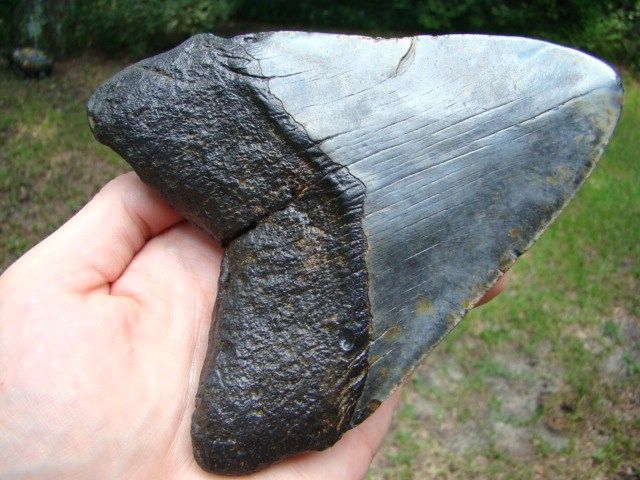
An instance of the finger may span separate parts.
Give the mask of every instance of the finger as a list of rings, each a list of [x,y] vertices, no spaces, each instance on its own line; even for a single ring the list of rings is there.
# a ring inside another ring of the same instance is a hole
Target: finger
[[[118,278],[134,256],[149,239],[181,220],[180,216],[173,210],[149,187],[142,183],[136,174],[132,172],[120,176],[110,182],[83,208],[59,229],[28,253],[24,262],[37,266],[45,264],[54,266],[49,270],[38,275],[54,277],[61,287],[69,291],[90,291],[103,286],[107,286]]]
[[[400,388],[398,388],[374,413],[361,424],[346,433],[341,440],[327,450],[307,453],[293,457],[266,471],[257,478],[269,480],[279,478],[296,479],[300,478],[317,479],[333,478],[338,479],[359,479],[364,477],[390,426],[393,415],[400,398]]]
[[[217,282],[222,255],[222,249],[207,235],[184,220],[148,241],[132,260],[121,275],[111,286],[111,295],[129,297],[148,310],[159,310],[160,315],[165,317],[164,301],[177,305],[184,301],[191,302],[193,297],[206,297],[212,305],[217,289]]]
[[[509,273],[507,272],[500,277],[496,282],[474,306],[477,307],[483,305],[491,300],[499,294],[508,286],[509,282]]]
[[[392,418],[400,400],[402,384],[398,387],[387,400],[383,402],[373,415],[366,420],[356,428],[369,448],[372,458],[378,450],[390,426]]]
[[[111,286],[110,294],[120,297],[127,297],[135,301],[141,308],[148,320],[148,332],[141,332],[144,338],[150,340],[157,338],[175,345],[184,345],[186,341],[193,342],[192,332],[195,326],[203,325],[205,332],[210,324],[213,306],[217,292],[217,284],[222,254],[222,249],[212,239],[192,225],[185,222],[181,222],[150,240],[133,259],[122,274]],[[200,365],[204,358],[204,351],[196,358],[188,359]],[[201,351],[207,346],[204,336],[200,340]],[[189,338],[178,338],[186,334]]]
[[[268,468],[251,475],[232,478],[251,480],[290,480],[359,479],[363,478],[367,471],[390,426],[393,415],[400,398],[400,388],[398,388],[372,415],[361,424],[348,432],[333,446],[323,451],[303,453],[290,458]],[[202,470],[195,462],[189,449],[183,468],[185,474],[182,478],[197,480],[231,478],[213,475]]]
[[[112,283],[112,293],[118,295],[125,295],[141,297],[150,292],[148,287],[169,288],[181,289],[180,284],[196,282],[201,289],[210,293],[215,290],[218,272],[222,255],[222,248],[207,235],[192,224],[182,221],[149,240],[130,262],[117,280]],[[145,286],[143,291],[135,290],[136,286]]]

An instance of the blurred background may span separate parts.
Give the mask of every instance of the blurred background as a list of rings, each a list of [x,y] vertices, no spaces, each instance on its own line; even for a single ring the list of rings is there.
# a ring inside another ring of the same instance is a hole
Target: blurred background
[[[640,187],[640,0],[584,1],[535,0],[527,3],[510,0],[409,0],[332,2],[328,1],[170,0],[1,0],[0,5],[0,45],[5,53],[24,46],[40,48],[54,59],[53,74],[40,80],[22,78],[6,62],[0,66],[0,271],[77,211],[106,181],[129,168],[118,156],[91,138],[84,107],[92,89],[130,62],[173,46],[198,31],[230,35],[251,31],[287,29],[359,33],[380,36],[477,32],[536,37],[579,48],[605,59],[621,72],[626,92],[622,119],[605,156],[574,201],[536,245],[512,269],[511,287],[495,301],[472,312],[423,364],[409,382],[392,429],[368,476],[372,479],[483,478],[640,478]]]

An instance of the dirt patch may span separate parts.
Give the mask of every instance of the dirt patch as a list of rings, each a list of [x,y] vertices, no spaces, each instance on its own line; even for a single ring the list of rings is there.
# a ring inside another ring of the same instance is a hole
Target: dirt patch
[[[601,370],[605,375],[622,378],[637,372],[640,367],[640,318],[630,313],[622,307],[619,306],[614,308],[611,324],[615,326],[613,334],[617,343],[601,364]]]

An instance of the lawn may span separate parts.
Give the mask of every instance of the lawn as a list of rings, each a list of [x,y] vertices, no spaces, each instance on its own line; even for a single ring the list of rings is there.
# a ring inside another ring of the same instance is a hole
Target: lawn
[[[623,118],[604,158],[577,197],[546,234],[513,268],[510,289],[490,304],[472,312],[418,370],[404,390],[402,402],[391,431],[369,474],[369,479],[482,478],[638,478],[640,474],[640,248],[639,244],[640,220],[640,84],[626,76]],[[85,102],[93,89],[125,63],[84,59],[58,64],[54,77],[41,81],[24,81],[3,68],[0,74],[0,271],[68,218],[110,178],[128,169],[118,156],[92,139],[86,119]]]

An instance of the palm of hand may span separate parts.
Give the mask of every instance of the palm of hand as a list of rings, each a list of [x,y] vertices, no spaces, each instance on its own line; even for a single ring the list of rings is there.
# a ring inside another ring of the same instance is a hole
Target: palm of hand
[[[196,465],[192,455],[189,432],[191,410],[204,357],[222,251],[203,234],[187,224],[132,173],[114,180],[69,222],[10,267],[0,279],[0,361],[2,376],[0,387],[0,470],[18,478],[213,478]],[[345,435],[340,442],[327,451],[302,454],[257,474],[255,478],[362,478],[387,428],[397,398],[397,394],[367,421]]]

